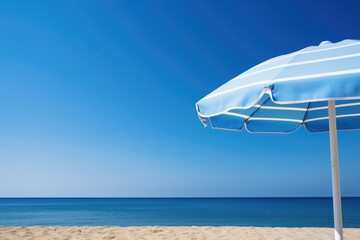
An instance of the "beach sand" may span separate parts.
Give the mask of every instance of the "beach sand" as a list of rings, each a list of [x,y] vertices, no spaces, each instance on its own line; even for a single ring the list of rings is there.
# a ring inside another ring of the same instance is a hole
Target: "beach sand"
[[[160,226],[138,227],[115,227],[111,226],[107,227],[49,227],[35,226],[33,227],[0,227],[0,240],[7,240],[71,240],[156,240],[239,240],[239,239],[254,240],[330,240],[334,239],[333,234],[333,229],[327,228],[276,228],[254,227],[164,227]],[[360,240],[360,228],[348,228],[344,230],[344,238],[347,240]]]

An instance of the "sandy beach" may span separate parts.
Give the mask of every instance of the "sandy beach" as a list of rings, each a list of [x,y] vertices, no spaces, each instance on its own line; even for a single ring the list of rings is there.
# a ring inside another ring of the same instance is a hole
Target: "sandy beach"
[[[33,227],[0,227],[0,239],[5,240],[65,240],[80,240],[84,239],[89,240],[93,239],[100,240],[193,240],[237,240],[241,239],[254,240],[311,240],[315,239],[322,240],[333,240],[333,229],[327,228],[277,228],[255,227],[164,227],[160,226],[138,227],[58,227],[59,226],[49,227],[35,226]],[[360,239],[360,228],[348,228],[344,230],[344,236],[346,240],[356,240]]]

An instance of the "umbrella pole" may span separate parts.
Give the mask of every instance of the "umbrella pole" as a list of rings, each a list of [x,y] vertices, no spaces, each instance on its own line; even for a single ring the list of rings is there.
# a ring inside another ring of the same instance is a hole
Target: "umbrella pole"
[[[336,115],[335,100],[328,100],[329,122],[330,141],[331,153],[331,159],[332,181],[333,202],[334,220],[334,226],[335,240],[343,240],[342,212],[341,205],[340,181],[339,169],[338,154],[337,132],[336,121]]]

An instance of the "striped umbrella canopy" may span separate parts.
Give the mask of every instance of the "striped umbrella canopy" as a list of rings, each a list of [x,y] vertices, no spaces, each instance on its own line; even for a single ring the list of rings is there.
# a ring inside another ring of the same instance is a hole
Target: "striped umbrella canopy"
[[[342,239],[342,226],[341,207],[336,130],[360,129],[360,41],[354,40],[345,40],[337,43],[325,41],[316,46],[311,46],[292,53],[276,57],[259,64],[227,82],[196,103],[197,113],[202,123],[216,129],[237,130],[245,129],[250,132],[259,133],[290,133],[304,126],[309,132],[317,132],[330,131],[334,209],[335,231],[335,239]]]

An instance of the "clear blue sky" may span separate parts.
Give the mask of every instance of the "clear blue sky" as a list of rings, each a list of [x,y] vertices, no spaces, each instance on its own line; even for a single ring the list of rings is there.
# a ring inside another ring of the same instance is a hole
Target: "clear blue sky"
[[[302,129],[293,134],[281,135],[240,133],[203,128],[196,115],[195,103],[215,88],[254,65],[272,57],[298,50],[309,45],[318,45],[322,40],[338,41],[349,38],[360,39],[359,16],[360,5],[355,1],[320,1],[316,4],[312,1],[165,1],[0,1],[0,197],[35,196],[63,196],[152,197],[293,196],[331,196],[331,181],[328,133],[311,134]],[[359,149],[360,131],[339,132],[339,148],[341,168],[342,192],[344,196],[360,196],[360,159]]]

